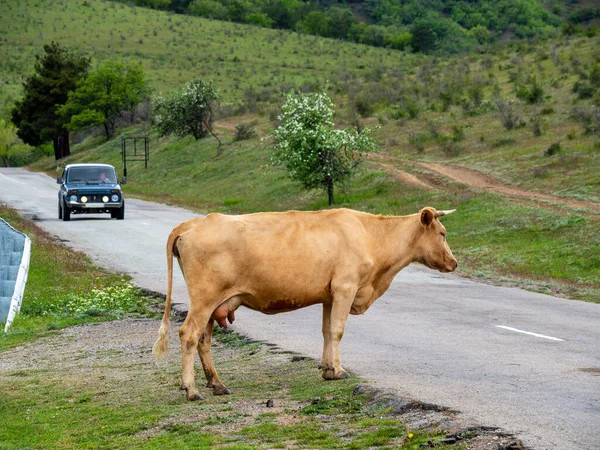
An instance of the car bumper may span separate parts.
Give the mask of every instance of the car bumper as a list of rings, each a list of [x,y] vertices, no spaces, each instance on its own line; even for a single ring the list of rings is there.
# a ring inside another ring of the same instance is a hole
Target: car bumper
[[[74,202],[68,201],[67,204],[68,207],[73,209],[92,210],[117,209],[123,206],[123,201],[117,202],[98,203],[94,203],[86,202],[88,203]]]

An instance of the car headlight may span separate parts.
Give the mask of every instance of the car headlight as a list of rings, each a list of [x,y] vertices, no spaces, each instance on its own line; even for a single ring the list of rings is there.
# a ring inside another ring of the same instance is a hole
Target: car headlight
[[[85,196],[81,196],[81,199],[80,199],[82,203],[86,203],[88,200],[89,199]]]
[[[77,200],[77,196],[75,195],[71,195],[70,197],[70,201],[72,202],[76,202]]]
[[[105,195],[105,196],[102,197],[102,201],[105,203],[107,203],[109,201],[109,197]]]
[[[112,203],[113,202],[117,202],[119,200],[119,196],[115,194],[113,194],[111,198]]]

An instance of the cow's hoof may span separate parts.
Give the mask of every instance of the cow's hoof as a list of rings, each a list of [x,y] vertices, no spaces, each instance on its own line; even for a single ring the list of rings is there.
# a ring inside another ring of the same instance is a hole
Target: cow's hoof
[[[212,387],[213,391],[213,395],[229,395],[233,393],[226,387],[224,386],[225,385],[217,386],[216,385]]]
[[[196,401],[205,399],[200,395],[200,394],[198,390],[194,388],[195,389],[188,389],[187,392],[186,397],[188,401]]]
[[[331,369],[327,369],[323,370],[322,377],[326,380],[334,380],[345,379],[349,378],[349,374],[342,370],[336,373],[335,369],[329,368]]]

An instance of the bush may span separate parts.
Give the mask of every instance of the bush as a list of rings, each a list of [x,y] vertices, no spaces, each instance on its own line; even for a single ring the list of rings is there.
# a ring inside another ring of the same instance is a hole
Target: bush
[[[464,140],[466,138],[464,130],[464,127],[459,125],[453,125],[453,130],[452,139],[456,142]]]
[[[577,95],[579,99],[586,99],[591,98],[595,95],[596,90],[593,85],[589,82],[585,80],[578,80],[574,85],[572,91]]]
[[[546,107],[542,109],[540,113],[542,115],[550,115],[555,113],[555,111],[553,107]]]
[[[234,141],[248,140],[257,136],[257,131],[255,127],[255,122],[250,122],[248,123],[241,123],[235,126],[236,132],[235,131]]]
[[[533,104],[541,102],[544,96],[544,91],[541,85],[539,84],[535,75],[528,77],[528,80],[517,89],[516,96],[520,99],[528,103]]]
[[[549,148],[544,152],[544,156],[548,157],[551,156],[555,155],[561,152],[562,148],[559,141],[555,143],[551,144]]]
[[[500,114],[501,121],[503,125],[507,130],[511,130],[520,124],[521,118],[517,103],[513,100],[507,99],[501,97],[497,97],[494,102]]]
[[[410,133],[408,139],[410,145],[419,153],[423,153],[425,149],[425,144],[427,141],[427,135],[423,133]]]
[[[414,119],[418,118],[421,112],[422,106],[420,100],[415,96],[406,96],[401,99],[399,103],[390,114],[391,119],[396,119],[405,118]]]
[[[359,96],[354,99],[354,109],[360,116],[364,117],[368,117],[372,116],[375,110],[374,104],[372,99],[368,98],[365,94],[361,93]]]
[[[543,132],[542,128],[545,122],[543,118],[539,115],[535,115],[531,118],[530,122],[532,130],[534,136],[540,136],[544,133]]]
[[[578,107],[573,109],[571,113],[571,117],[582,125],[586,134],[600,134],[600,106],[593,106],[591,107]]]
[[[442,150],[446,156],[452,157],[460,155],[461,149],[457,143],[453,136],[447,136],[446,135],[438,137],[438,142]]]

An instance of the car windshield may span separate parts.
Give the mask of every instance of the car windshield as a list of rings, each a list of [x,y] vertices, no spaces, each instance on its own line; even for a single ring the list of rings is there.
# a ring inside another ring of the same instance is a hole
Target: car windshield
[[[114,169],[109,167],[75,167],[68,170],[67,182],[73,184],[116,184],[116,175]]]

